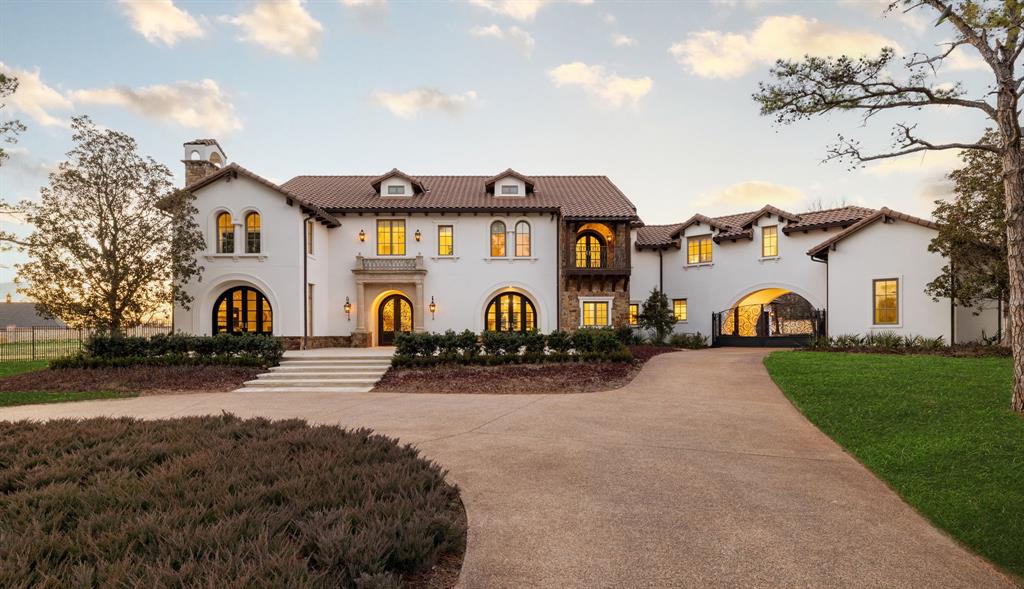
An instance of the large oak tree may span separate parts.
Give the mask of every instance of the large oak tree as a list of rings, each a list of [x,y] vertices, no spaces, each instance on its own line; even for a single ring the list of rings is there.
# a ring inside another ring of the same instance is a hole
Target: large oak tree
[[[96,127],[86,116],[72,119],[74,147],[42,188],[40,203],[28,203],[27,219],[34,229],[24,248],[30,260],[18,266],[17,279],[24,294],[36,301],[43,315],[58,317],[71,325],[114,332],[140,324],[166,308],[172,300],[188,307],[192,299],[177,286],[201,274],[195,253],[204,246],[204,237],[195,219],[194,196],[173,187],[171,171],[151,158],[138,155],[135,139],[123,133]]]
[[[897,123],[893,130],[894,148],[880,153],[864,151],[859,142],[840,135],[838,143],[829,148],[826,159],[849,159],[856,164],[915,153],[951,149],[993,153],[1000,161],[1005,203],[1010,341],[1014,356],[1014,381],[1011,409],[1024,413],[1024,152],[1022,148],[1018,103],[1024,82],[1015,69],[1024,47],[1021,37],[1022,0],[900,0],[891,4],[888,10],[931,11],[938,26],[948,27],[954,38],[935,51],[914,53],[900,60],[892,48],[886,48],[876,57],[806,57],[801,60],[779,60],[771,71],[772,81],[761,83],[753,98],[760,103],[762,114],[774,116],[782,124],[834,112],[852,111],[861,113],[865,120],[885,111],[931,108],[963,108],[988,117],[995,131],[988,139],[938,142],[925,137],[912,122]],[[971,95],[963,84],[941,84],[935,73],[954,51],[969,51],[979,56],[991,73],[991,85],[984,94]]]

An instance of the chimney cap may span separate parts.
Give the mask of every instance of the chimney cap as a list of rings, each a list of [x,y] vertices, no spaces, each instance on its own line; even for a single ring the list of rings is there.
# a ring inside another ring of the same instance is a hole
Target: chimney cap
[[[216,146],[223,156],[226,158],[226,152],[215,138],[199,138],[184,143],[183,146],[197,145],[210,146]]]

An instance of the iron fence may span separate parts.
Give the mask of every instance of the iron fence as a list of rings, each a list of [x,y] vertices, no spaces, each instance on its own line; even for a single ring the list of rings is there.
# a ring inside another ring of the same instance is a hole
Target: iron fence
[[[762,305],[743,305],[713,314],[712,321],[712,335],[713,341],[722,336],[756,338],[767,338],[789,336],[804,336],[811,337],[823,335],[825,331],[825,311],[805,305],[795,305],[771,303]]]
[[[34,326],[36,327],[10,327],[0,330],[0,362],[19,360],[34,360],[53,359],[76,354],[82,350],[82,346],[94,330],[59,327]],[[123,330],[124,334],[131,337],[148,337],[158,334],[166,334],[170,332],[169,326],[144,325]]]

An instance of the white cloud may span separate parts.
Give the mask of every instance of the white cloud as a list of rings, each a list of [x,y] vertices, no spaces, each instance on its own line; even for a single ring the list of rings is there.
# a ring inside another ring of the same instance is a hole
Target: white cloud
[[[689,34],[686,40],[672,45],[668,51],[693,74],[709,78],[734,78],[744,75],[759,65],[771,64],[777,59],[798,59],[806,55],[820,56],[845,54],[850,55],[873,54],[885,46],[899,48],[894,41],[873,32],[849,30],[798,15],[788,16],[773,16],[765,19],[752,31],[745,33],[732,33],[716,31],[702,31]]]
[[[256,4],[251,11],[234,17],[223,17],[225,21],[235,25],[242,29],[242,40],[260,45],[269,50],[285,55],[313,59],[317,57],[319,44],[323,26],[304,9],[304,0],[266,0]]]
[[[708,207],[713,214],[721,211],[736,212],[760,208],[766,204],[771,204],[782,208],[786,206],[801,203],[805,196],[803,192],[795,188],[759,180],[753,180],[738,183],[711,194],[704,195],[693,204],[699,207]]]
[[[546,5],[552,3],[552,0],[469,0],[471,4],[488,10],[492,12],[515,20],[524,21],[529,21],[533,20],[540,9]],[[593,4],[594,0],[569,0],[573,3],[587,5]]]
[[[347,7],[379,7],[387,5],[387,0],[340,0],[341,4]]]
[[[18,87],[14,94],[7,98],[7,104],[14,110],[23,113],[38,123],[44,126],[67,126],[67,122],[52,114],[51,111],[69,110],[73,108],[72,102],[58,91],[45,83],[41,79],[39,70],[31,71],[17,69],[0,62],[0,72],[6,75],[17,78],[18,82]]]
[[[241,129],[242,123],[235,113],[233,105],[229,102],[216,82],[209,78],[198,82],[181,81],[172,86],[159,85],[137,88],[118,86],[96,89],[77,90],[70,93],[72,99],[79,103],[125,107],[146,117],[158,120],[168,120],[188,128],[200,129],[213,134],[222,134]]]
[[[619,47],[628,47],[636,45],[636,40],[630,37],[620,33],[613,33],[611,37],[614,46]]]
[[[485,27],[481,26],[475,27],[470,30],[470,34],[477,37],[488,37],[508,41],[517,47],[526,54],[531,53],[535,45],[535,41],[530,33],[518,27],[514,26],[503,29],[497,24],[493,24]]]
[[[445,94],[437,89],[420,87],[403,93],[395,93],[380,91],[373,93],[373,99],[376,104],[386,109],[396,116],[407,119],[415,118],[421,111],[440,111],[452,115],[458,115],[465,111],[467,107],[477,99],[477,93],[471,90],[461,94]]]
[[[605,23],[609,25],[613,25],[617,23],[617,17],[610,13],[601,13],[600,17]]]
[[[944,59],[941,65],[942,70],[948,72],[978,70],[990,70],[990,68],[981,56],[972,48],[968,48],[960,46]]]
[[[857,9],[873,17],[880,17],[894,20],[912,33],[919,35],[931,27],[938,17],[938,13],[933,13],[929,7],[922,6],[908,11],[902,4],[889,11],[889,7],[893,4],[893,0],[841,0],[840,4]]]
[[[578,86],[594,99],[604,105],[617,108],[629,103],[634,106],[651,90],[653,83],[650,77],[634,78],[627,78],[607,72],[603,66],[586,64],[581,62],[572,62],[550,69],[547,73],[556,86]]]
[[[205,32],[198,22],[187,12],[175,6],[171,0],[119,0],[123,10],[131,20],[133,29],[142,35],[151,43],[161,42],[168,46],[172,46],[182,39],[203,37]]]
[[[963,165],[960,155],[960,150],[943,150],[939,151],[926,151],[901,157],[879,160],[865,167],[862,172],[876,176],[886,176],[894,174],[904,174],[918,172],[941,172],[946,173]]]

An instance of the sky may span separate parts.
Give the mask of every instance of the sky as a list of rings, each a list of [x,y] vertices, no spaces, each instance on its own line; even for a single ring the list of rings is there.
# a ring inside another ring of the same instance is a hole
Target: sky
[[[781,127],[762,115],[751,97],[775,60],[805,55],[874,54],[887,45],[902,56],[933,50],[953,33],[926,9],[884,15],[888,0],[631,2],[515,0],[408,2],[392,0],[302,0],[190,2],[185,0],[38,2],[7,0],[3,3],[4,34],[0,37],[0,71],[19,78],[20,86],[0,113],[28,125],[0,170],[0,199],[34,199],[70,146],[69,117],[87,113],[97,124],[135,136],[141,152],[166,164],[183,184],[183,142],[214,136],[232,161],[278,183],[300,174],[379,174],[396,167],[410,174],[494,174],[510,167],[526,174],[599,174],[609,176],[634,203],[646,224],[677,223],[698,212],[711,215],[754,210],[768,203],[797,213],[813,203],[885,206],[925,218],[950,188],[944,176],[960,161],[953,151],[910,156],[852,170],[844,163],[821,163],[837,132],[860,139],[868,149],[888,150],[891,125],[902,120],[917,123],[919,134],[936,141],[978,139],[987,124],[979,115],[956,108],[878,115],[865,124],[856,114],[844,113]],[[957,51],[936,72],[938,82],[962,81],[974,96],[982,96],[990,74],[969,50]],[[0,283],[12,281],[21,254],[0,251]],[[0,228],[25,233],[31,229],[9,217],[0,218]]]

